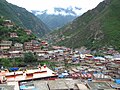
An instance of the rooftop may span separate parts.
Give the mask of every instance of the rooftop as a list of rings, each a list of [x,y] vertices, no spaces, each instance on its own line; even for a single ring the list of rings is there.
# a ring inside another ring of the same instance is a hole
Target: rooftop
[[[89,84],[88,82],[88,87],[92,90],[111,90],[112,89],[108,83],[106,82],[90,82]]]
[[[32,84],[34,84],[35,88],[41,90],[70,90],[71,89],[78,90],[78,87],[77,89],[76,84],[78,84],[85,85],[83,84],[82,84],[80,80],[78,79],[79,80],[67,79],[58,79],[54,80],[50,80],[44,81],[46,80],[40,80],[32,81]],[[26,82],[29,83],[31,82]]]
[[[58,75],[54,74],[55,72],[51,70],[47,67],[46,66],[42,66],[40,70],[40,68],[36,69],[34,69],[23,71],[9,72],[3,72],[5,73],[1,72],[0,75],[1,75],[6,77],[7,81],[19,81],[26,80],[37,79],[50,77],[54,76],[53,77]]]
[[[0,90],[13,90],[14,86],[12,85],[0,84]]]

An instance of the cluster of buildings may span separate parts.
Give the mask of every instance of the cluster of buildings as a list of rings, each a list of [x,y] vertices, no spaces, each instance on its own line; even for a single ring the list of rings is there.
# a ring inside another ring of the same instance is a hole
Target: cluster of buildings
[[[32,89],[28,87],[27,89],[24,88],[25,89],[21,89],[24,87],[22,87],[21,83],[25,82],[27,82],[25,81],[30,82],[34,80],[44,80],[42,79],[47,80],[53,79],[57,77],[57,74],[46,66],[47,65],[41,66],[37,65],[39,66],[38,68],[23,70],[16,70],[16,68],[12,68],[15,70],[11,72],[6,69],[7,70],[4,70],[0,71],[0,84],[1,82],[0,87],[0,89],[3,90],[32,90]]]
[[[120,79],[114,79],[109,76],[102,73],[95,73],[93,74],[89,72],[89,74],[84,72],[85,73],[81,73],[81,71],[80,71],[75,74],[74,73],[74,78],[69,76],[70,77],[63,78],[59,78],[58,76],[59,74],[53,71],[46,66],[45,65],[37,68],[23,71],[18,71],[10,72],[6,70],[7,71],[1,71],[0,74],[0,79],[2,78],[1,82],[0,87],[1,90],[120,90]],[[76,71],[74,70],[73,72],[75,73]],[[68,72],[63,72],[66,73]],[[65,73],[64,75],[66,75]],[[69,73],[70,75],[70,72]]]
[[[41,43],[35,40],[32,40],[27,42],[21,43],[17,43],[17,41],[12,41],[14,40],[10,41],[4,40],[4,37],[3,40],[0,40],[0,58],[12,58],[23,57],[23,54],[26,52],[30,52],[28,51],[34,52],[35,50],[39,50],[42,45],[44,46],[44,44],[48,44],[46,42],[42,41]],[[14,23],[10,20],[3,20],[2,25],[3,26],[11,29],[15,28],[13,27],[14,25]],[[7,37],[15,39],[13,38],[17,38],[20,37],[16,31],[17,30],[14,30],[10,32],[9,31]],[[24,29],[26,30],[24,30],[27,35],[31,35],[32,33],[32,31],[30,30]],[[20,27],[16,28],[19,29],[19,28]],[[2,16],[1,18],[3,18]]]
[[[111,48],[104,49],[100,49],[100,52],[103,51],[104,56],[95,56],[92,54],[90,53],[95,53],[85,49],[79,50],[73,50],[69,48],[56,46],[53,46],[49,49],[46,48],[42,50],[37,48],[38,47],[38,43],[34,40],[28,43],[25,42],[24,45],[23,44],[25,50],[23,50],[24,52],[28,51],[36,53],[39,62],[40,61],[44,61],[46,60],[50,62],[56,62],[56,64],[54,70],[54,71],[45,66],[40,66],[36,69],[32,69],[23,71],[10,72],[6,71],[1,71],[0,74],[2,76],[4,76],[5,80],[5,84],[7,84],[9,88],[10,85],[14,86],[14,90],[40,90],[120,90],[120,53],[115,50]],[[42,44],[46,46],[47,45],[46,42],[41,42]],[[36,47],[32,47],[34,46],[36,46]],[[4,85],[3,88],[5,88]],[[34,45],[33,43],[34,41]]]
[[[4,40],[0,42],[0,58],[14,58],[23,57],[24,55],[24,53],[29,52],[33,52],[33,53],[38,51],[42,49],[40,48],[43,47],[44,45],[44,47],[48,45],[47,42],[43,41],[41,43],[35,40],[31,40],[30,42],[24,42],[24,44],[20,43],[14,43],[11,41],[4,41]]]
[[[55,63],[54,70],[54,71],[49,68],[45,65],[44,66],[38,65],[38,67],[36,68],[31,68],[20,70],[15,70],[15,69],[11,72],[6,69],[5,70],[1,69],[0,72],[0,82],[1,82],[0,86],[0,90],[120,90],[120,53],[113,49],[112,47],[108,48],[102,47],[104,48],[99,49],[99,51],[91,51],[84,48],[77,50],[73,50],[69,48],[56,46],[48,47],[49,46],[47,42],[45,41],[32,40],[28,42],[20,43],[14,43],[11,41],[7,41],[1,40],[0,43],[0,58],[13,58],[24,57],[24,53],[29,52],[31,52],[37,56],[37,60],[40,61],[44,61],[53,62]],[[4,25],[8,27],[12,27],[11,21],[7,20],[6,20],[4,24]],[[20,37],[15,33],[10,33],[10,37],[15,38]],[[25,30],[25,32],[29,35],[31,34],[31,30]],[[96,57],[95,55],[97,52],[102,53],[102,56],[97,55]]]
[[[15,38],[20,37],[16,34],[18,33],[13,32],[9,34],[10,38]],[[25,31],[27,35],[31,35],[32,33],[32,31],[30,30],[23,30]]]

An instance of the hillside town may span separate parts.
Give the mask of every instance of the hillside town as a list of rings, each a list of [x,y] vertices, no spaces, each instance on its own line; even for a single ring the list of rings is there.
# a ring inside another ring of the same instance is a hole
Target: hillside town
[[[25,53],[29,53],[29,52],[33,54],[37,60],[35,62],[29,61],[33,64],[31,66],[29,62],[28,64],[24,66],[19,66],[7,67],[1,64],[0,71],[0,89],[5,90],[57,90],[120,90],[120,53],[111,46],[107,47],[106,46],[98,49],[99,50],[90,50],[85,47],[82,47],[78,49],[73,49],[61,46],[57,46],[49,45],[48,41],[37,39],[34,40],[31,40],[27,42],[22,43],[14,42],[15,41],[1,40],[0,43],[0,59],[6,59],[11,60],[15,62],[16,58],[23,58],[25,57]],[[14,26],[11,22],[10,20],[5,20],[4,26],[10,28]],[[16,32],[12,32],[8,34],[10,38],[17,38],[20,36],[15,33]],[[27,35],[31,35],[32,31],[30,30],[25,30],[25,31]],[[42,61],[44,64],[40,65]]]
[[[1,86],[3,85],[4,88],[10,88],[11,86],[15,88],[14,90],[20,90],[16,88],[20,88],[24,85],[29,90],[34,90],[28,88],[38,88],[38,90],[43,89],[43,87],[47,89],[44,90],[69,90],[70,88],[74,90],[97,90],[101,89],[110,90],[119,90],[120,88],[120,54],[112,48],[101,48],[100,52],[102,50],[103,50],[104,56],[96,56],[92,55],[90,50],[83,49],[79,50],[73,50],[69,48],[62,47],[56,46],[52,46],[52,47],[51,51],[46,48],[42,50],[37,48],[39,46],[38,43],[34,45],[33,41],[29,42],[25,42],[23,45],[18,43],[13,46],[11,41],[2,41],[0,45],[1,55],[0,53],[0,58],[11,58],[24,57],[24,53],[27,52],[31,52],[36,54],[37,55],[37,59],[38,61],[42,61],[57,62],[53,70],[55,71],[51,71],[45,64],[44,66],[38,65],[38,67],[31,68],[24,71],[25,70],[19,70],[12,72],[9,71],[5,69],[5,70],[1,68],[1,73],[0,71],[1,79]],[[48,46],[47,42],[42,42],[42,45]],[[1,52],[6,49],[7,49],[7,53]],[[40,85],[37,85],[39,81]],[[8,84],[5,87],[4,84]],[[24,89],[19,89],[22,90],[26,90]],[[15,83],[19,83],[19,85],[17,84]]]
[[[0,3],[0,90],[120,90],[120,39],[119,41],[120,35],[120,0],[82,0],[74,1],[64,0],[57,3],[59,0],[51,1],[46,0],[45,4],[44,4],[39,0],[34,0],[34,3],[31,3],[30,6],[26,6],[32,1],[28,0],[24,1],[24,7],[15,4],[13,5],[10,1],[16,2],[20,4],[20,2],[12,0],[1,0]],[[50,10],[53,4],[55,9],[49,11],[55,11],[54,14],[50,14],[46,13]],[[89,8],[98,1],[100,3],[93,8]],[[40,11],[37,5],[44,7],[44,10]],[[70,20],[71,13],[73,14],[74,20]],[[27,9],[26,7],[32,7],[35,6],[36,8]],[[88,8],[88,11],[83,12],[83,10]],[[65,24],[66,20],[69,20],[71,21]],[[61,23],[63,27],[57,26]],[[53,31],[51,27],[56,27]],[[77,15],[77,12],[80,13],[80,16]],[[70,14],[67,16],[63,13]],[[49,8],[49,9],[45,9],[45,7]],[[60,14],[55,14],[56,13],[62,13]],[[44,19],[45,21],[41,20]]]
[[[119,90],[120,88],[120,53],[112,47],[112,46],[99,48],[98,50],[89,50],[85,47],[81,47],[80,49],[74,49],[68,48],[61,46],[57,46],[49,45],[48,41],[37,39],[33,40],[35,39],[22,43],[6,40],[1,40],[0,43],[0,59],[6,59],[11,60],[16,62],[16,58],[23,58],[25,57],[25,53],[31,53],[35,56],[37,60],[32,63],[37,63],[29,66],[29,62],[27,65],[23,66],[19,66],[7,67],[1,64],[0,75],[0,87],[1,89],[10,90],[102,90]],[[4,22],[4,26],[10,28],[14,26],[11,20],[5,20]],[[9,35],[10,38],[17,38],[20,36],[15,32],[10,32]],[[29,30],[26,30],[27,29],[24,30],[27,35],[31,35],[33,31]],[[41,62],[45,63],[41,65]]]
[[[84,47],[77,49],[74,50],[69,48],[58,46],[51,46],[46,42],[48,41],[43,41],[39,42],[38,40],[31,40],[30,42],[18,43],[14,43],[14,45],[12,41],[6,41],[2,40],[0,43],[0,58],[9,58],[13,59],[18,58],[22,58],[24,57],[24,53],[29,52],[33,53],[37,57],[37,61],[41,62],[44,61],[55,63],[53,67],[54,68],[49,67],[49,64],[44,63],[44,65],[43,66],[39,64],[30,68],[26,66],[26,68],[21,70],[19,68],[21,67],[12,67],[12,71],[8,71],[10,70],[7,68],[3,68],[6,66],[1,66],[0,74],[0,78],[1,82],[0,87],[4,88],[6,90],[34,90],[119,90],[120,88],[120,53],[113,48],[112,46],[110,47],[105,47],[101,48],[97,51],[94,51],[88,50]],[[10,37],[11,37],[15,38],[20,37],[14,33],[10,33]],[[97,52],[99,52],[98,56]]]

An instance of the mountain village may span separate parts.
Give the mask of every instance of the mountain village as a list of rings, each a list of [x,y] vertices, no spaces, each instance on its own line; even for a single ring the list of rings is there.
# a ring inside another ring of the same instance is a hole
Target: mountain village
[[[30,52],[36,56],[37,60],[36,62],[52,62],[52,66],[49,65],[49,63],[45,63],[42,65],[38,63],[35,65],[30,65],[15,67],[6,68],[6,67],[1,65],[0,74],[0,83],[1,90],[53,90],[120,90],[120,53],[113,48],[112,46],[108,47],[103,47],[95,51],[88,50],[87,48],[83,47],[79,49],[74,49],[68,48],[61,46],[50,46],[48,42],[43,40],[39,41],[40,40],[32,40],[28,42],[20,43],[14,43],[10,41],[1,40],[0,45],[0,58],[10,58],[11,60],[15,60],[15,58],[24,58],[24,53]],[[8,27],[12,27],[14,25],[12,25],[10,20],[6,20],[4,25]],[[14,33],[10,33],[9,37],[13,38],[17,38],[20,36],[15,33],[13,32]],[[30,30],[25,30],[25,32],[29,35],[33,32]],[[97,51],[101,53],[101,55],[96,55]]]
[[[39,16],[41,15],[35,16],[35,11],[31,12],[28,11],[24,8],[19,7],[10,3],[5,0],[1,0],[0,3],[0,90],[120,90],[120,39],[119,41],[120,35],[120,0],[104,0],[98,4],[94,9],[89,10],[80,16],[74,17],[75,19],[65,25],[64,22],[68,20],[69,16],[63,16],[59,15],[60,19],[57,18],[53,15],[48,18],[44,15],[47,13],[43,12],[43,17]],[[59,12],[63,11],[70,14],[70,12],[75,14],[74,10],[82,10],[82,8],[74,7],[72,9],[71,5],[70,7],[66,9],[58,7],[54,8],[54,12]],[[49,23],[48,21],[52,21],[49,27],[45,22],[40,19],[40,17],[45,20]],[[64,27],[57,26],[57,22],[64,24]],[[58,27],[52,31],[52,27]],[[66,19],[61,19],[63,17]]]

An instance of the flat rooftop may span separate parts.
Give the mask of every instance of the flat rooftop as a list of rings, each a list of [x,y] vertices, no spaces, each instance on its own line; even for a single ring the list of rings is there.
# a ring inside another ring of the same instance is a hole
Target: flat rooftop
[[[78,84],[85,85],[81,83],[81,80],[65,79],[58,79],[56,80],[50,80],[44,81],[46,80],[40,80],[32,81],[32,83],[33,83],[35,88],[41,90],[70,90],[71,89],[78,90],[78,87],[75,85]],[[29,82],[28,81],[28,83],[29,83]]]
[[[54,71],[53,71],[47,67],[41,67],[41,69],[37,68],[39,69],[34,69],[23,71],[9,72],[1,72],[0,74],[1,76],[5,76],[8,82],[13,81],[21,81],[30,80],[44,78],[57,76]]]
[[[87,86],[91,89],[89,90],[111,90],[112,88],[110,86],[107,82],[91,82],[87,84],[89,85]]]
[[[12,85],[0,84],[0,90],[14,90],[14,85]]]

